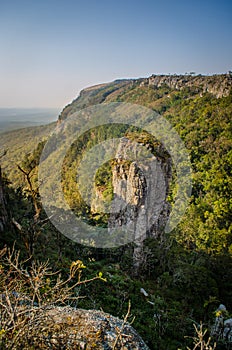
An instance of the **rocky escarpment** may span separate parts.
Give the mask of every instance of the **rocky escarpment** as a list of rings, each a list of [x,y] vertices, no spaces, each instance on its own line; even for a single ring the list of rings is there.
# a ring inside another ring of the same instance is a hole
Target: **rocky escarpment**
[[[114,196],[109,223],[109,231],[111,234],[120,227],[124,227],[130,241],[134,242],[136,245],[133,258],[135,271],[140,265],[144,239],[149,237],[160,238],[163,232],[170,213],[170,206],[167,201],[167,196],[169,188],[169,183],[171,179],[171,161],[170,157],[162,157],[149,154],[149,145],[140,145],[124,137],[119,144],[117,155],[112,169],[113,177],[113,184]],[[144,147],[147,151],[144,155]]]
[[[217,97],[218,98],[228,96],[231,90],[232,86],[232,74],[221,74],[223,75],[204,76],[200,75],[194,76],[196,75],[154,75],[142,81],[141,84],[143,86],[145,85],[154,86],[158,88],[165,84],[169,87],[176,90],[181,90],[185,88],[191,88],[196,93],[202,94],[208,92]]]
[[[121,96],[130,90],[139,87],[150,87],[159,88],[165,85],[174,91],[182,90],[188,88],[193,93],[201,96],[205,93],[209,93],[218,98],[228,96],[232,87],[232,75],[230,71],[228,74],[202,75],[189,74],[159,75],[152,75],[147,78],[114,80],[112,83],[101,84],[83,89],[75,100],[64,108],[59,117],[59,122],[65,119],[77,111],[84,108],[104,102],[120,101]]]

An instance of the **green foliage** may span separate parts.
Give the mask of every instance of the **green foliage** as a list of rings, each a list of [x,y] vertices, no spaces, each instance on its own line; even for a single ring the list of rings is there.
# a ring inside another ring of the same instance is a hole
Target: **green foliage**
[[[192,203],[185,217],[180,226],[180,232],[183,240],[184,231],[186,239],[198,248],[203,249],[210,253],[218,253],[231,250],[231,222],[230,218],[231,206],[230,194],[232,189],[231,174],[232,155],[231,126],[231,116],[232,110],[231,95],[225,98],[218,99],[206,94],[205,96],[182,102],[179,108],[180,115],[169,115],[170,120],[184,139],[187,148],[189,148],[194,171],[193,176],[193,190]]]
[[[32,161],[32,154],[37,147],[39,143],[43,143],[47,138],[55,126],[55,123],[51,123],[51,124],[43,126],[33,127],[26,128],[4,133],[1,134],[0,141],[0,149],[7,149],[7,154],[1,160],[1,165],[3,170],[7,175],[8,180],[11,182],[14,188],[22,187],[24,184],[24,178],[21,172],[18,170],[17,165],[22,163],[22,161],[29,157]]]

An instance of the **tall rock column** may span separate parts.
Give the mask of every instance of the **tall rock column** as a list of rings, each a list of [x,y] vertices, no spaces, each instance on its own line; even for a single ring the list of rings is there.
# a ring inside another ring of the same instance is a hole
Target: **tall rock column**
[[[167,201],[167,197],[171,175],[171,161],[170,157],[164,158],[152,155],[149,151],[149,145],[140,145],[126,138],[122,138],[118,148],[115,162],[112,168],[114,196],[108,228],[110,234],[122,226],[130,237],[130,241],[135,243],[133,258],[133,262],[135,271],[139,268],[144,241],[147,237],[154,237],[154,239],[160,239],[169,216],[170,206]],[[144,148],[146,151],[143,157]],[[150,156],[146,156],[149,152]]]

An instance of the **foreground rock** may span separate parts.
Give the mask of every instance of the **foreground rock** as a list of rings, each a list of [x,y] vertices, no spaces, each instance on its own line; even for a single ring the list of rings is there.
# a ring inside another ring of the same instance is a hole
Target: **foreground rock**
[[[42,349],[45,346],[50,349],[83,349],[88,350],[93,349],[106,350],[117,349],[150,350],[131,325],[125,323],[121,320],[106,313],[100,311],[92,310],[74,309],[70,307],[55,307],[43,311],[43,316],[41,324],[38,323],[38,338],[34,340],[38,344],[39,342]]]
[[[218,340],[222,340],[228,343],[228,344],[232,344],[232,318],[227,319],[227,318],[229,314],[225,306],[226,305],[220,304],[217,310],[215,311],[216,315],[215,322],[213,326],[210,334]]]

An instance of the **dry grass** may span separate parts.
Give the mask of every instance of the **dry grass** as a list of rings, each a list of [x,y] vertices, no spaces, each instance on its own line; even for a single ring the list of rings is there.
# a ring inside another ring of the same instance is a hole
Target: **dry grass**
[[[57,306],[61,306],[68,305],[69,301],[75,299],[79,298],[79,296],[73,296],[73,290],[83,284],[91,282],[98,279],[102,279],[101,274],[89,279],[81,279],[82,271],[85,267],[80,259],[71,264],[68,278],[63,280],[59,272],[53,273],[49,268],[48,263],[41,263],[29,260],[21,262],[19,252],[5,248],[0,251],[0,349],[73,349],[73,342],[77,336],[74,331],[70,333],[70,327],[73,319],[68,317],[61,322],[55,322],[50,310]],[[79,349],[79,345],[74,348]]]

